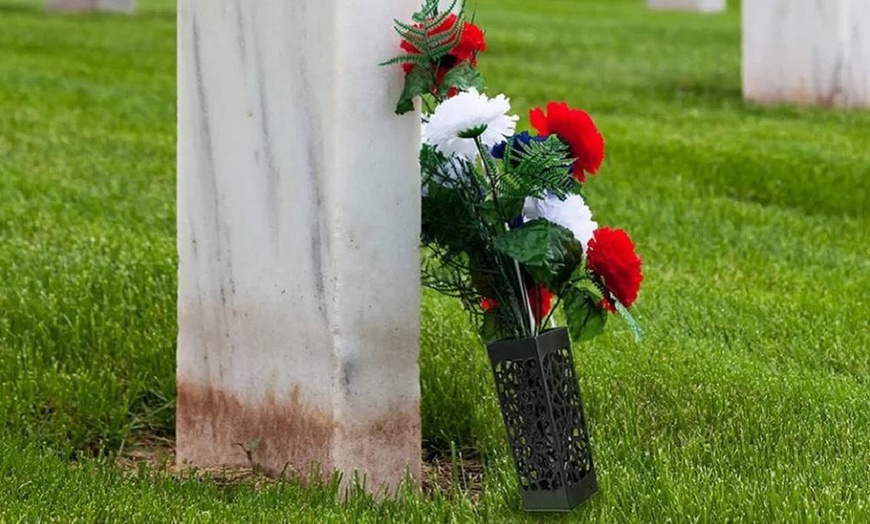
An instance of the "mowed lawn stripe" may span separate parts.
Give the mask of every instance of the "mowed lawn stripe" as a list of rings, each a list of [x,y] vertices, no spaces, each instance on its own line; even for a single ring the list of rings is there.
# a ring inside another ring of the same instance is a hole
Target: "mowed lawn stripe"
[[[479,62],[492,91],[507,93],[526,130],[528,109],[553,99],[584,107],[595,117],[608,143],[608,159],[587,190],[599,223],[628,229],[645,260],[646,281],[635,311],[647,335],[639,345],[615,317],[608,335],[574,347],[602,491],[567,520],[609,522],[705,521],[870,521],[870,348],[868,177],[870,173],[870,112],[744,105],[740,95],[740,17],[735,8],[723,15],[648,12],[640,0],[554,0],[533,4],[516,0],[478,0],[475,18],[487,31],[488,49]],[[462,479],[465,460],[484,461],[484,484],[473,489],[460,484],[382,504],[362,494],[340,505],[332,487],[181,478],[147,468],[123,470],[113,465],[117,452],[173,437],[175,322],[175,14],[171,0],[141,0],[138,15],[47,15],[38,0],[7,0],[0,8],[0,350],[0,520],[269,521],[312,522],[537,522],[522,512],[485,353],[458,303],[424,291],[421,373],[425,454],[457,460],[454,476]]]

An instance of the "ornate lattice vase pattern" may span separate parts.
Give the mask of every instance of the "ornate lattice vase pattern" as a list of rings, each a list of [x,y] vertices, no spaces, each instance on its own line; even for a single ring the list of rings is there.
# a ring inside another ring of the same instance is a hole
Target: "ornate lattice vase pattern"
[[[586,500],[598,490],[579,386],[575,372],[568,334],[566,328],[557,328],[532,338],[498,341],[487,345],[509,443],[512,448],[524,508],[528,511],[569,511]]]

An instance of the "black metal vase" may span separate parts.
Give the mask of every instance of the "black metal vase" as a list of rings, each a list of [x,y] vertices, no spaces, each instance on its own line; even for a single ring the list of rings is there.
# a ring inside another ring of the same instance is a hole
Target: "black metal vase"
[[[502,413],[517,472],[523,504],[526,511],[569,511],[586,500],[598,490],[578,381],[575,372],[568,334],[566,328],[556,328],[532,338],[497,341],[487,345]]]

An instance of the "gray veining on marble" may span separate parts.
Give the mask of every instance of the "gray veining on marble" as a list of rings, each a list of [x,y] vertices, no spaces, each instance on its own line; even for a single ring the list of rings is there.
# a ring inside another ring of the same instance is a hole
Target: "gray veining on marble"
[[[718,12],[725,11],[727,7],[727,0],[647,0],[647,5],[650,9],[669,10],[679,10],[703,12]]]
[[[353,470],[366,471],[371,489],[386,483],[393,489],[407,469],[419,476],[420,442],[418,351],[419,331],[419,116],[393,114],[402,81],[401,69],[378,67],[378,63],[400,52],[391,19],[408,18],[418,5],[416,0],[340,3],[317,0],[180,0],[178,19],[178,246],[179,257],[178,344],[178,460],[194,465],[248,465],[243,444],[253,442],[252,459],[275,474],[287,467],[305,475],[313,461],[325,470],[338,469],[350,480]]]
[[[753,0],[743,5],[743,83],[744,97],[752,101],[763,103],[791,103],[843,107],[870,107],[870,0]]]

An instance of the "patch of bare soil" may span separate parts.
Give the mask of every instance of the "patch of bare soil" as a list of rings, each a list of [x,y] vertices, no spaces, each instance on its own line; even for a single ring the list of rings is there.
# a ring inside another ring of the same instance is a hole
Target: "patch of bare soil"
[[[149,474],[163,475],[182,479],[209,479],[221,485],[242,484],[253,484],[256,488],[283,481],[270,476],[259,470],[255,464],[245,467],[193,468],[177,464],[176,460],[174,440],[144,435],[139,435],[134,444],[126,446],[117,457],[115,461],[116,466],[126,473],[132,475]],[[437,492],[448,498],[460,495],[470,497],[473,504],[477,503],[482,494],[484,470],[483,463],[474,453],[458,453],[453,456],[447,456],[436,454],[428,454],[422,465],[422,491],[427,497]]]

